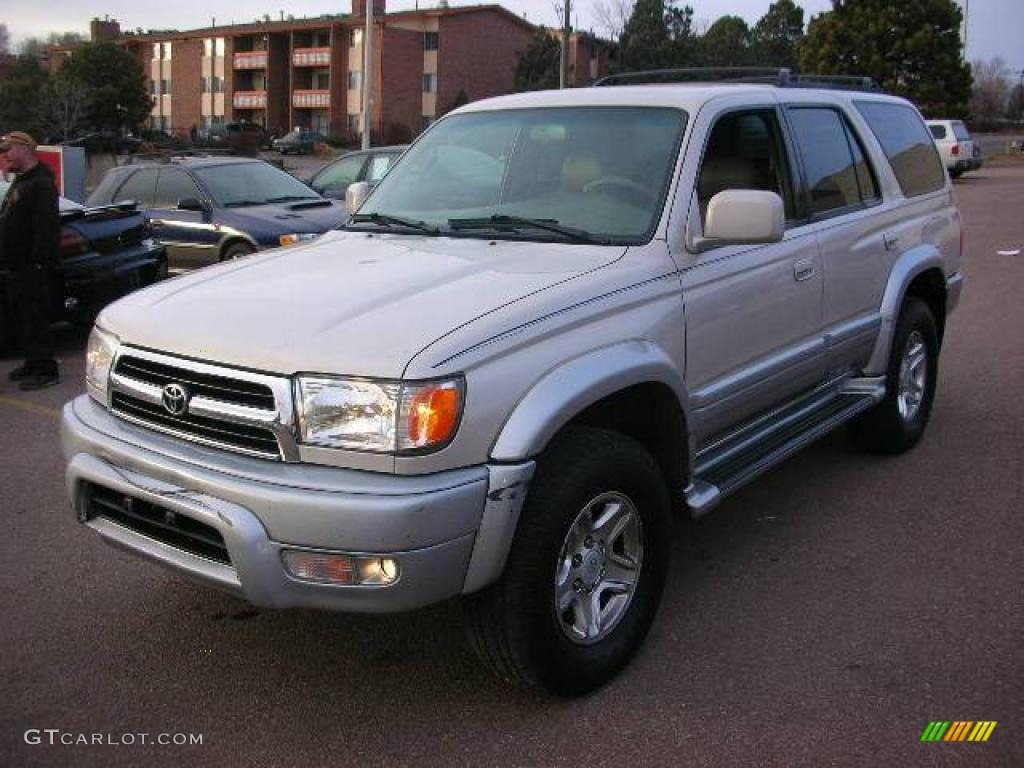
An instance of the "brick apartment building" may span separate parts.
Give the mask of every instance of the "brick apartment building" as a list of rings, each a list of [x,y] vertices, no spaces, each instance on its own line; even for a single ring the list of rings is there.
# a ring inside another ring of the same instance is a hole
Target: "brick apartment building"
[[[256,122],[277,133],[301,126],[353,141],[360,135],[363,91],[363,41],[366,0],[353,0],[352,13],[313,19],[269,21],[192,30],[120,35],[109,20],[94,22],[93,39],[115,39],[138,57],[148,77],[153,101],[150,127],[181,134],[235,119]],[[512,91],[518,52],[525,51],[537,28],[500,5],[446,7],[386,13],[385,0],[374,0],[375,48],[372,107],[374,141],[397,142],[409,140],[432,121],[451,109],[462,96],[471,101]],[[607,54],[593,53],[585,36],[574,35],[571,61],[582,85],[607,68]]]

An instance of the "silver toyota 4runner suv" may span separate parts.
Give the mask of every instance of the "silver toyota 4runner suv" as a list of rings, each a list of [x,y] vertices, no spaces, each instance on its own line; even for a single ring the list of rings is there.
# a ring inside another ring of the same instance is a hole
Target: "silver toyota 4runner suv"
[[[359,211],[345,227],[310,243],[204,269],[139,292],[105,309],[88,341],[86,393],[64,407],[62,434],[68,492],[78,519],[109,542],[265,608],[305,607],[354,612],[395,612],[461,597],[473,646],[502,677],[570,695],[591,691],[619,671],[640,646],[654,618],[668,570],[673,511],[699,517],[756,476],[841,424],[868,451],[899,454],[921,439],[933,404],[943,329],[961,294],[961,224],[949,181],[921,115],[907,101],[877,93],[761,85],[630,85],[514,95],[473,103],[442,118],[411,147],[370,195],[359,185],[349,192]]]

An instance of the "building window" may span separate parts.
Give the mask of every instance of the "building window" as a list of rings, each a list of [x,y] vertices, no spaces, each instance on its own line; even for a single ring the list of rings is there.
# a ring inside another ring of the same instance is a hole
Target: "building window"
[[[150,92],[152,96],[159,96],[158,85],[158,81],[152,80],[150,82]]]
[[[348,71],[347,84],[348,90],[358,90],[360,87],[361,73],[357,71]]]
[[[161,52],[162,48],[160,43],[155,43],[153,46],[153,59],[158,61],[161,57]]]
[[[217,93],[223,93],[223,78],[219,76],[212,76],[212,92],[216,94]]]
[[[201,79],[201,93],[205,94],[210,92],[210,78],[204,75]]]
[[[350,137],[360,134],[361,122],[361,115],[357,114],[348,114],[347,119],[347,123],[348,133]]]
[[[439,33],[436,31],[428,31],[424,33],[424,50],[429,51],[437,51],[439,47]]]
[[[160,93],[164,95],[169,95],[168,80],[162,79],[160,82]]]
[[[214,55],[216,56],[223,57],[225,54],[225,38],[218,38],[214,40]]]
[[[313,77],[313,88],[316,90],[328,90],[330,87],[330,79],[329,72],[316,72]]]
[[[349,39],[349,47],[356,47],[361,45],[362,39],[362,29],[352,29]]]
[[[214,45],[212,39],[203,39],[203,53],[204,57],[213,57]]]
[[[171,60],[172,56],[172,45],[169,41],[161,44],[162,52],[161,58],[165,60]]]
[[[423,93],[434,93],[437,89],[437,75],[433,73],[423,74]]]

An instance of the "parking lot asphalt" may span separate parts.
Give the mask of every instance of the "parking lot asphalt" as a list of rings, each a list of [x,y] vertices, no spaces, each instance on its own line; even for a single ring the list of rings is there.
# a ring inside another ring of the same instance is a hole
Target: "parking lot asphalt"
[[[463,638],[452,603],[398,616],[366,617],[299,611],[257,612],[239,600],[199,587],[108,547],[74,520],[65,500],[58,414],[61,404],[82,391],[84,330],[61,327],[62,385],[30,396],[5,381],[16,360],[0,361],[0,521],[0,766],[323,766],[1024,766],[1024,396],[1024,255],[998,255],[997,250],[1024,248],[1024,167],[988,167],[955,183],[967,231],[966,286],[961,308],[948,325],[935,412],[924,442],[909,455],[885,459],[860,455],[841,432],[828,437],[733,497],[704,521],[676,525],[673,565],[661,611],[643,652],[614,683],[583,700],[561,700],[507,687],[481,670]],[[998,723],[987,743],[921,743],[922,732],[931,720],[994,720]],[[140,734],[202,734],[201,746],[140,744]],[[61,746],[61,734],[122,742],[131,733],[135,744]],[[40,730],[40,745],[25,742],[29,729]],[[54,746],[43,729],[59,729]]]

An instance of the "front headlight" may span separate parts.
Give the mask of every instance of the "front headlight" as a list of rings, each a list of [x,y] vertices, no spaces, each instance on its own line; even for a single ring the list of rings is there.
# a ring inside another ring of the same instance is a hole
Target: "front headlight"
[[[86,378],[87,390],[91,396],[102,404],[106,405],[110,370],[120,342],[117,337],[94,325],[88,340],[86,354]]]
[[[452,440],[460,422],[464,400],[464,384],[461,378],[417,383],[301,376],[297,380],[297,401],[301,441],[306,444],[354,450],[395,453],[417,453],[440,449]]]
[[[286,234],[279,237],[279,242],[280,246],[288,246],[300,243],[314,240],[319,237],[319,234],[313,233],[293,233],[291,234]]]

